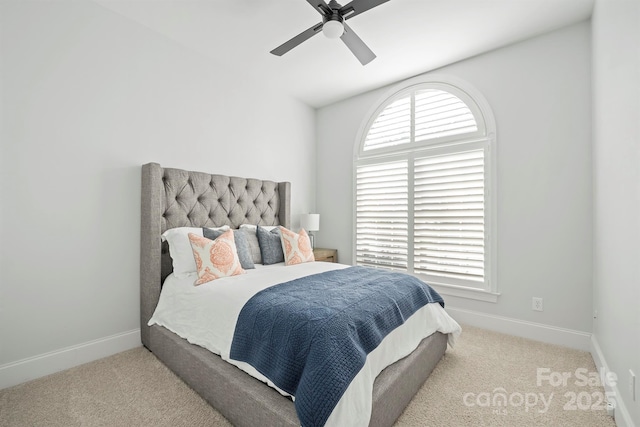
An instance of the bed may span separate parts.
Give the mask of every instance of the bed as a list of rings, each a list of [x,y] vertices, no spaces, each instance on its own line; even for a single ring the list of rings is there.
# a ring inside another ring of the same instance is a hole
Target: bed
[[[164,281],[172,275],[173,266],[167,243],[161,240],[161,235],[168,230],[180,227],[215,227],[228,226],[234,230],[244,224],[291,227],[291,183],[233,177],[163,167],[156,163],[142,165],[141,220],[141,256],[140,305],[141,337],[143,345],[209,403],[236,426],[272,425],[276,426],[300,426],[293,400],[201,346],[193,344],[159,324],[148,325],[158,305]],[[383,369],[373,383],[371,410],[368,426],[391,426],[399,416],[445,353],[448,341],[454,333],[434,332],[420,341],[414,351]]]

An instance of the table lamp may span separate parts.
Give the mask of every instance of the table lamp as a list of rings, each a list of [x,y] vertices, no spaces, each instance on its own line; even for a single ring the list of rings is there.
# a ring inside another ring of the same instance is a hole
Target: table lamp
[[[315,248],[314,236],[311,232],[319,230],[319,214],[302,214],[300,222],[301,224],[301,228],[305,229],[309,235],[311,243],[312,248]]]

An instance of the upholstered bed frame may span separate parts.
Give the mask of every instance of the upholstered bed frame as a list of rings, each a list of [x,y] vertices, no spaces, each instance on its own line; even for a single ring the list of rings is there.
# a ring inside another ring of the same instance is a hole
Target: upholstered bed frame
[[[172,266],[167,247],[161,241],[160,236],[167,229],[186,226],[197,227],[211,227],[225,225],[235,228],[244,223],[291,227],[290,197],[291,183],[232,177],[162,167],[156,163],[142,165],[141,222],[141,263],[140,296],[141,334],[142,344],[232,423],[237,426],[299,426],[299,421],[292,401],[202,347],[191,344],[165,328],[157,325],[146,326],[158,303],[163,280],[171,273]],[[437,332],[423,340],[417,349],[407,357],[386,368],[374,382],[373,409],[370,426],[391,426],[427,378],[446,350],[447,336]]]

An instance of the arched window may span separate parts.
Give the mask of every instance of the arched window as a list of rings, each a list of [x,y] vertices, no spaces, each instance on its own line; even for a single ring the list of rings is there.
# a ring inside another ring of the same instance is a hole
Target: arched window
[[[370,117],[360,137],[355,163],[355,264],[403,271],[420,276],[443,293],[495,301],[497,296],[495,277],[495,208],[494,162],[495,128],[490,109],[480,94],[469,95],[470,89],[463,90],[458,84],[440,81],[418,83],[405,88],[386,98]]]

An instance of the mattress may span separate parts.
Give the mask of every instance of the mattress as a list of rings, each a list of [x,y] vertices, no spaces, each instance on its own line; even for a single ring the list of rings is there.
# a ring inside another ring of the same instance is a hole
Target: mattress
[[[246,274],[220,279],[195,287],[196,274],[178,277],[172,274],[165,280],[158,305],[148,325],[161,325],[191,343],[202,347],[218,355],[224,360],[272,387],[283,395],[287,394],[249,365],[231,358],[230,351],[237,319],[244,304],[256,293],[271,286],[305,276],[348,267],[341,264],[316,262],[287,266],[280,264],[269,266],[258,265],[252,270],[247,270]],[[342,425],[367,426],[371,412],[373,383],[378,374],[387,366],[408,355],[417,347],[421,340],[437,331],[448,335],[449,344],[453,345],[460,332],[460,327],[439,304],[427,304],[415,313],[401,326],[392,331],[368,356],[364,366],[353,380],[332,413],[326,425]]]

